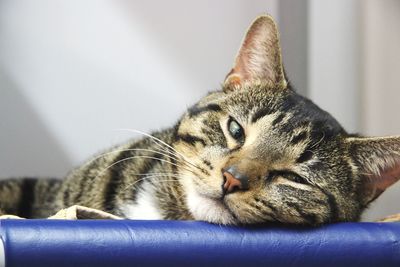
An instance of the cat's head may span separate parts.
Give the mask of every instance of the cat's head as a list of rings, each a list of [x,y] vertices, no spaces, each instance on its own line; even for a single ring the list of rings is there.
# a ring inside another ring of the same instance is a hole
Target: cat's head
[[[182,184],[185,188],[188,207],[195,219],[225,224],[276,222],[313,225],[330,222],[358,220],[362,211],[388,187],[400,178],[400,137],[368,138],[349,135],[333,117],[309,100],[299,95],[289,86],[283,69],[277,27],[270,16],[261,16],[254,21],[247,33],[237,57],[233,68],[226,78],[221,91],[211,93],[188,110],[176,127],[176,140],[175,147],[190,163],[182,164],[179,169]]]

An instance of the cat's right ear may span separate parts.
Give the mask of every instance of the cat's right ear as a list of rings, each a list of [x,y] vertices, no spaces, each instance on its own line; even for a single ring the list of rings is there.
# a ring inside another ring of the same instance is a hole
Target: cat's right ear
[[[360,198],[364,206],[366,206],[374,200],[390,186],[400,180],[400,139],[399,135],[394,137],[377,137],[373,138],[355,137],[351,137],[346,140],[349,146],[349,155],[353,163],[354,169],[360,178]]]
[[[279,42],[279,35],[277,27],[271,16],[264,15],[257,18],[252,24],[247,32],[235,61],[234,67],[227,76],[224,82],[224,91],[234,90],[242,87],[246,84],[262,83],[274,88],[286,88],[287,84],[284,73],[282,62],[281,50]]]

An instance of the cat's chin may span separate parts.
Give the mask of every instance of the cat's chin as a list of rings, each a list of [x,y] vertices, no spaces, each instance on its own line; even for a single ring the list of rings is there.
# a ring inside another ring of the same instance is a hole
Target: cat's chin
[[[199,194],[196,190],[192,190],[188,195],[187,200],[187,205],[195,220],[205,221],[218,224],[230,225],[239,224],[235,218],[232,213],[229,209],[221,200],[216,198],[212,198]]]

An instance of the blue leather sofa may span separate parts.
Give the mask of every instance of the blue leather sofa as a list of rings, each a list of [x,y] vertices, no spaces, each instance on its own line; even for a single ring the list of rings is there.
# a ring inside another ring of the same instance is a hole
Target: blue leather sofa
[[[334,224],[316,228],[281,227],[277,226],[241,227],[228,227],[199,222],[171,221],[86,220],[78,221],[50,220],[0,220],[0,232],[3,248],[0,243],[0,266],[14,267],[29,266],[53,267],[74,266],[114,266],[118,267],[129,266],[259,266],[373,266],[400,266],[400,223],[348,223]]]

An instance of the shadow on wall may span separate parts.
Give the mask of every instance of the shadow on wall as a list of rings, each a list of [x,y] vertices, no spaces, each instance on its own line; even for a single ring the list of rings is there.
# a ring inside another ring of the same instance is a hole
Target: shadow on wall
[[[255,0],[250,4],[244,0],[232,2],[228,0],[218,1],[184,1],[180,0],[160,1],[150,0],[148,1],[129,1],[120,6],[123,16],[129,20],[133,27],[140,25],[155,43],[162,44],[159,48],[165,51],[162,55],[167,56],[166,60],[180,66],[181,78],[188,77],[190,81],[196,81],[192,88],[188,88],[193,96],[194,101],[208,91],[218,89],[232,66],[247,27],[258,15],[268,13],[275,13],[275,5],[261,0]],[[173,16],[165,10],[180,10],[180,12],[175,12]],[[220,13],[229,5],[229,12]]]
[[[68,157],[52,134],[48,130],[46,126],[25,98],[16,85],[4,72],[0,70],[0,83],[1,87],[0,108],[0,149],[2,150],[0,154],[0,178],[27,176],[32,177],[40,176],[51,177],[61,177],[65,176],[66,172],[72,168],[72,162]]]

